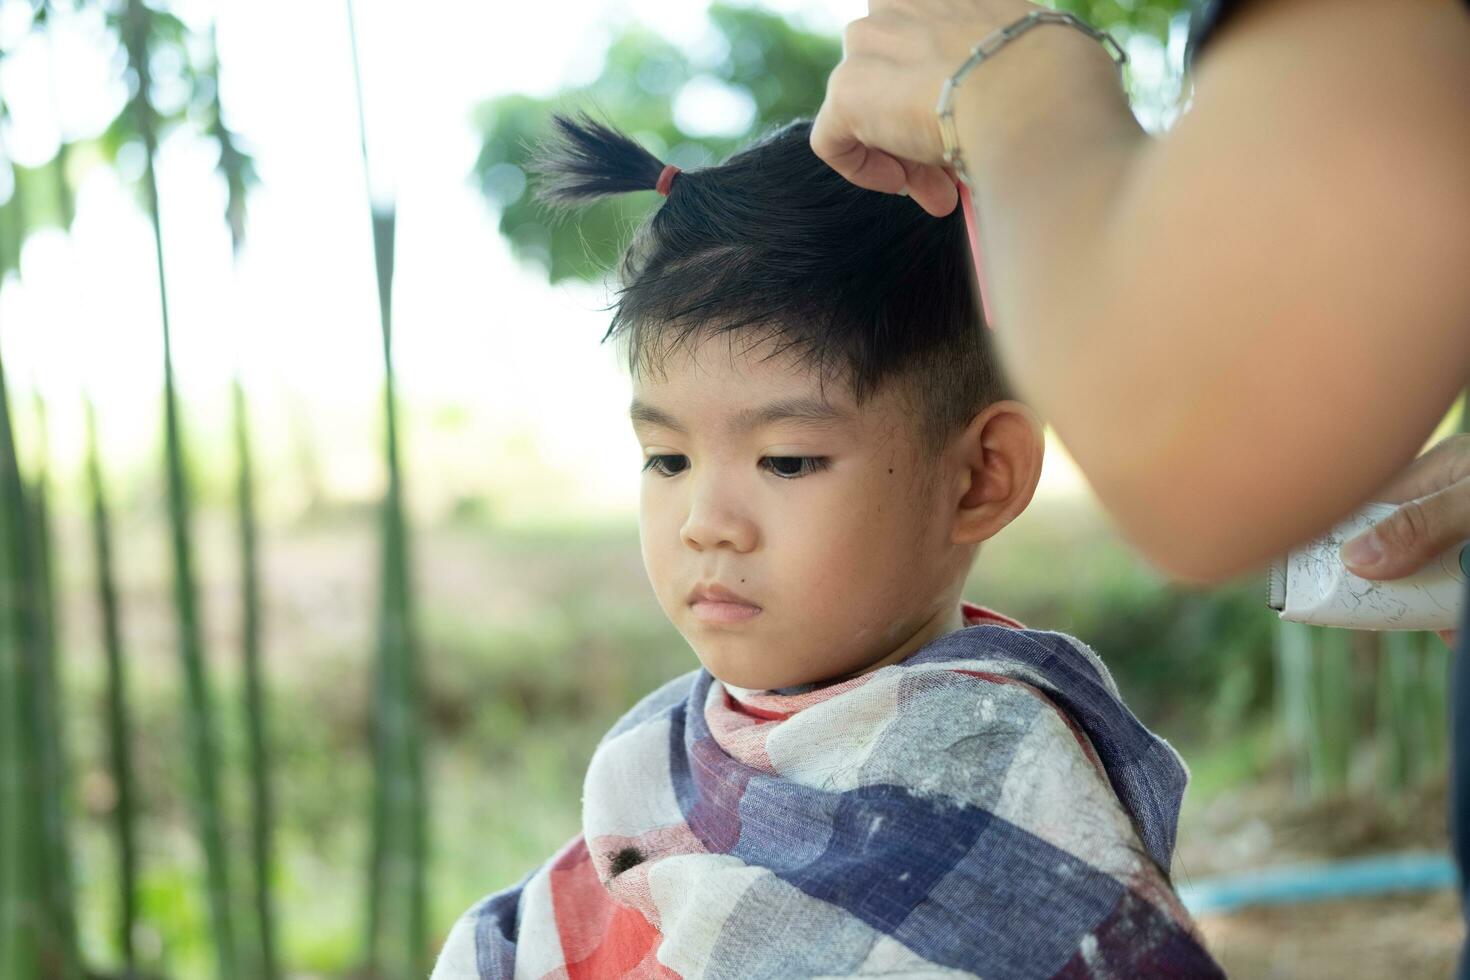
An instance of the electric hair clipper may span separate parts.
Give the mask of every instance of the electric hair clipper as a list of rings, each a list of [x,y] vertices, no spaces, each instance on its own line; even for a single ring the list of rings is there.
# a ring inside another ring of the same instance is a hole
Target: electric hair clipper
[[[1418,572],[1400,579],[1384,581],[1362,579],[1346,569],[1338,554],[1342,545],[1393,513],[1397,505],[1372,502],[1321,537],[1272,562],[1268,570],[1268,603],[1285,620],[1327,626],[1367,630],[1453,630],[1460,625],[1466,580],[1470,575],[1470,544],[1458,544],[1433,559]]]

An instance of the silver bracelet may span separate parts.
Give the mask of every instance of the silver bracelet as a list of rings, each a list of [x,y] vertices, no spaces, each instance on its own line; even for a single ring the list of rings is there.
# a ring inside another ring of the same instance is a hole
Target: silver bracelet
[[[1121,72],[1128,59],[1126,53],[1111,35],[1095,28],[1068,12],[1034,11],[1005,27],[993,32],[972,48],[969,58],[944,82],[935,111],[938,117],[944,160],[967,185],[971,183],[962,159],[954,119],[952,103],[954,93],[961,81],[977,66],[992,56],[1000,49],[1030,29],[1041,24],[1060,24],[1074,27],[1101,43],[1109,52]]]

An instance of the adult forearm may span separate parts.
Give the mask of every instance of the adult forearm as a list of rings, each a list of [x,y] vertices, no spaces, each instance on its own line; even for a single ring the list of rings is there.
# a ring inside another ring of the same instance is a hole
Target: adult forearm
[[[1470,211],[1470,130],[1462,109],[1470,76],[1460,43],[1467,27],[1462,10],[1429,3],[1392,9],[1351,1],[1324,22],[1309,3],[1268,6],[1269,24],[1244,23],[1197,76],[1194,108],[1168,136],[1154,141],[1138,132],[1116,90],[1097,78],[1107,59],[1077,51],[1024,128],[1005,119],[1011,101],[1031,94],[1001,74],[967,107],[977,205],[999,344],[1017,386],[1056,428],[1123,531],[1156,563],[1180,577],[1207,580],[1233,574],[1321,529],[1366,498],[1415,454],[1462,385],[1470,358],[1470,294],[1462,271],[1470,249],[1461,215]],[[1060,73],[1060,39],[1004,67],[1019,74],[1033,61]],[[1383,50],[1398,50],[1400,59],[1363,72]]]
[[[1146,298],[1121,295],[1111,267],[1117,255],[1119,209],[1129,201],[1125,191],[1154,143],[1136,124],[1112,69],[1098,50],[1072,51],[1096,63],[1090,84],[1077,84],[1071,92],[1048,92],[1051,107],[1020,122],[1008,122],[1016,107],[1001,102],[1002,86],[964,94],[956,116],[978,219],[986,291],[1000,347],[1013,381],[1053,422],[1064,426],[1074,404],[1116,404],[1108,395],[1129,391],[1126,372],[1089,370],[1101,362],[1089,355],[1106,351],[1111,366],[1153,346],[1129,315],[1129,302]],[[1036,56],[1065,57],[1063,50],[1049,49]],[[1025,92],[1013,87],[1025,99],[1043,97]]]
[[[1169,274],[1161,268],[1139,276],[1143,254],[1201,247],[1188,223],[1149,227],[1153,242],[1140,243],[1140,217],[1159,205],[1139,182],[1160,147],[1134,120],[1110,60],[1088,38],[1068,32],[1043,37],[1028,51],[1025,38],[981,69],[996,69],[958,103],[957,120],[978,217],[988,301],[1005,367],[1022,395],[1053,424],[1106,502],[1129,530],[1128,514],[1166,491],[1165,482],[1185,476],[1175,457],[1181,432],[1197,442],[1207,436],[1196,420],[1203,380],[1220,369],[1220,358],[1242,357],[1242,349],[1225,350],[1236,338],[1216,337],[1206,342],[1177,321],[1194,313],[1166,301],[1155,277]],[[1171,555],[1156,553],[1145,534],[1132,536],[1156,561],[1177,567]],[[1065,80],[1065,86],[1035,84],[1042,77]]]

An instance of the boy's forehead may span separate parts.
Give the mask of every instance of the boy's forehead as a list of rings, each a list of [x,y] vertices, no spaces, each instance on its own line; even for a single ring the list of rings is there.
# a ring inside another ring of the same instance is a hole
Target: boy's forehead
[[[815,427],[848,427],[856,425],[859,419],[856,408],[841,405],[804,393],[787,396],[733,398],[659,399],[655,393],[635,391],[630,408],[630,417],[635,426],[653,426],[685,432],[692,426],[706,426],[737,434],[781,423]]]
[[[889,438],[913,414],[897,385],[886,385],[858,400],[845,373],[811,365],[788,346],[783,348],[773,337],[755,339],[737,334],[705,334],[694,343],[665,348],[655,362],[633,371],[630,417],[635,429],[662,428],[686,434],[693,429],[735,436],[769,425],[790,425],[826,431],[845,430],[856,436],[870,432]]]
[[[857,407],[846,384],[813,368],[794,352],[780,349],[769,342],[745,343],[729,335],[713,335],[697,343],[663,351],[657,361],[633,372],[634,403],[697,402],[700,408],[728,413],[748,411],[753,405],[776,402],[810,402],[808,414],[819,414],[817,405],[824,405],[827,413],[856,414]]]
[[[794,345],[781,343],[780,335],[749,329],[721,330],[708,325],[668,338],[654,339],[644,347],[645,365],[651,381],[676,382],[698,378],[702,380],[733,379],[790,385],[817,384],[820,380],[805,362]]]

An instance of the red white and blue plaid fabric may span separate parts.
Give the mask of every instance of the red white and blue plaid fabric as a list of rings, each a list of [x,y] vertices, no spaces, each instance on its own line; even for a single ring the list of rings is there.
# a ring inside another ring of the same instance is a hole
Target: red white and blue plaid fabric
[[[1187,773],[1177,754],[1127,710],[1104,666],[1087,646],[1064,634],[1032,630],[966,603],[967,627],[936,640],[902,662],[841,683],[770,693],[729,688],[701,669],[644,698],[604,737],[589,767],[584,788],[583,833],[518,885],[477,902],[456,922],[440,954],[432,980],[471,978],[760,977],[1208,978],[1224,976],[1204,949],[1166,877]]]

